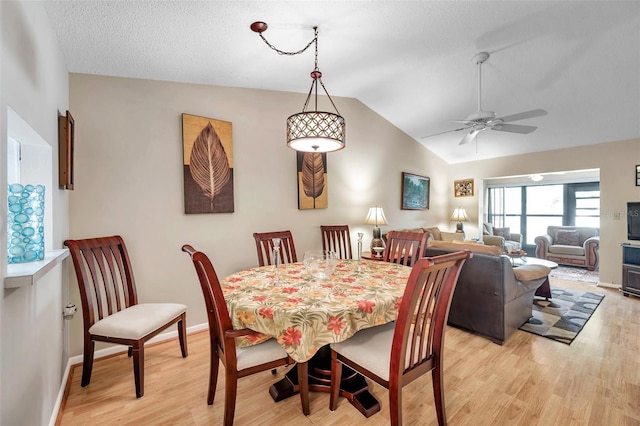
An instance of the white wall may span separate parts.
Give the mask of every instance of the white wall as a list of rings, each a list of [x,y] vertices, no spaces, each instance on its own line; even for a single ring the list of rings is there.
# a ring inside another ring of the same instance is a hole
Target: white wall
[[[36,425],[49,423],[68,358],[64,343],[67,330],[61,314],[67,298],[67,264],[56,267],[33,286],[14,289],[2,289],[3,296],[0,300],[0,393],[0,424],[5,425]],[[56,38],[43,7],[39,3],[3,1],[0,5],[1,38],[0,93],[0,164],[6,164],[7,136],[7,106],[11,107],[21,117],[50,145],[53,157],[51,182],[57,182],[58,114],[66,111],[68,104],[68,75]],[[68,195],[55,186],[50,188],[53,225],[44,232],[50,234],[50,240],[54,248],[62,248],[62,241],[68,233]],[[3,280],[6,273],[6,201],[0,204],[2,222],[0,226],[0,269]],[[3,165],[0,174],[0,200],[6,200],[6,169]]]

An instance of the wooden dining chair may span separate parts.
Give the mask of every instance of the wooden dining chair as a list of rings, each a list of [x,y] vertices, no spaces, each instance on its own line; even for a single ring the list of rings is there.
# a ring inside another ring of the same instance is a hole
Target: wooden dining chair
[[[260,266],[271,265],[274,263],[273,254],[273,238],[281,238],[281,243],[279,253],[279,260],[280,264],[287,263],[293,263],[297,262],[297,257],[293,237],[290,230],[286,230],[284,231],[257,233],[253,234],[256,244],[257,253]]]
[[[142,397],[144,393],[144,346],[146,342],[176,322],[182,356],[187,357],[186,326],[186,305],[174,303],[139,303],[130,259],[123,239],[119,236],[111,236],[76,240],[65,240],[64,245],[68,247],[72,258],[80,292],[83,316],[84,340],[83,370],[81,384],[82,388],[90,384],[94,354],[95,341],[101,341],[128,346],[128,355],[133,358],[134,378],[137,398]]]
[[[238,379],[260,372],[272,369],[279,366],[290,365],[294,362],[279,344],[273,339],[245,348],[236,348],[235,338],[255,334],[256,332],[246,328],[238,330],[233,329],[229,313],[218,277],[208,256],[189,245],[183,245],[181,250],[189,254],[195,267],[204,297],[208,320],[210,341],[210,366],[209,385],[207,401],[208,405],[213,405],[215,394],[220,360],[225,368],[225,396],[224,425],[229,426],[233,424],[235,410]],[[300,383],[299,390],[304,414],[309,415],[309,399],[307,363],[297,363],[297,371]]]
[[[336,252],[339,259],[352,259],[352,249],[349,229],[348,225],[321,225],[322,241],[322,246],[323,250],[330,250]]]
[[[428,233],[413,232],[405,231],[392,231],[387,234],[387,240],[385,249],[383,253],[382,260],[387,262],[398,263],[409,266],[422,256],[425,250]]]
[[[430,371],[432,372],[432,381],[437,417],[439,425],[446,425],[446,418],[442,369],[445,328],[452,298],[459,274],[464,262],[472,256],[469,250],[434,257],[419,259],[412,268],[399,308],[396,321],[360,331],[346,341],[331,344],[331,378],[330,409],[334,411],[337,407],[343,363],[375,381],[389,390],[390,425],[402,425],[402,387]]]

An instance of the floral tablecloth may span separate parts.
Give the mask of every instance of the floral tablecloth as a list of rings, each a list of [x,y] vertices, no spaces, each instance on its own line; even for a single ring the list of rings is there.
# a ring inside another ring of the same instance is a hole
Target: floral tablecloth
[[[339,260],[334,273],[326,280],[316,280],[307,274],[302,262],[279,265],[277,283],[275,279],[275,266],[256,267],[230,275],[221,281],[222,287],[234,328],[238,329],[247,328],[256,331],[255,335],[238,338],[236,343],[240,347],[246,347],[275,337],[295,361],[302,362],[309,360],[319,348],[329,343],[346,340],[359,330],[395,320],[397,312],[411,268],[401,265],[378,261]]]

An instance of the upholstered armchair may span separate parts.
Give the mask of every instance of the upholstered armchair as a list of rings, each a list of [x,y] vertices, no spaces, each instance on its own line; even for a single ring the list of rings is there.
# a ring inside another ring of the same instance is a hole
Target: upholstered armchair
[[[547,234],[535,237],[536,249],[536,257],[549,260],[560,264],[584,267],[591,271],[595,270],[598,266],[599,260],[599,229],[590,227],[560,226],[547,226]]]
[[[500,247],[503,253],[504,252],[518,251],[522,249],[522,234],[513,232],[510,232],[510,228],[498,228],[489,223],[483,223],[483,234],[482,239],[485,245],[491,245]]]

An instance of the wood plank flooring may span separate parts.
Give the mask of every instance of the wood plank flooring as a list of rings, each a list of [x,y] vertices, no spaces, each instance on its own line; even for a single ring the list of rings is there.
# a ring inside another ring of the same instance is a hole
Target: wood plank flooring
[[[450,326],[446,330],[444,372],[447,417],[450,425],[640,425],[640,298],[623,297],[618,290],[565,281],[551,280],[553,285],[605,294],[605,298],[574,342],[568,345],[518,330],[503,346]],[[85,388],[80,387],[81,365],[74,367],[67,385],[67,393],[56,424],[63,425],[216,425],[222,423],[224,400],[224,376],[219,377],[214,405],[206,405],[209,351],[208,332],[188,335],[189,357],[182,359],[177,339],[151,346],[146,349],[145,394],[140,400],[135,398],[131,360],[124,354],[95,361],[91,384]],[[311,416],[302,415],[299,396],[275,403],[268,394],[268,386],[281,378],[285,370],[279,367],[276,378],[268,371],[239,380],[235,425],[388,425],[388,398],[386,390],[372,383],[371,390],[383,406],[380,412],[367,419],[342,398],[337,411],[328,410],[329,394],[311,392],[310,399]],[[436,425],[431,379],[429,374],[403,388],[403,420],[406,425]]]

